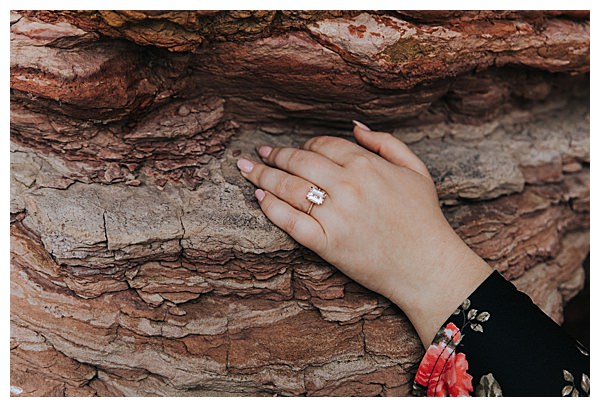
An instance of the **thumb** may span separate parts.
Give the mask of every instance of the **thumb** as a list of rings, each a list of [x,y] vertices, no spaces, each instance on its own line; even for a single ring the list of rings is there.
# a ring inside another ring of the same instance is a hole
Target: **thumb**
[[[421,174],[430,179],[431,177],[424,163],[412,152],[408,146],[397,138],[388,133],[371,131],[366,125],[355,120],[352,121],[355,125],[353,131],[355,137],[359,144],[390,162],[399,166],[403,166]]]

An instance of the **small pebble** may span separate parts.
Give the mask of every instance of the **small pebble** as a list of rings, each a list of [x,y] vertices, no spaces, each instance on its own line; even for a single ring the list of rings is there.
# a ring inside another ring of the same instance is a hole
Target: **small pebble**
[[[178,316],[184,316],[188,313],[186,311],[177,307],[172,307],[168,309],[169,314],[170,314]]]
[[[204,167],[203,168],[199,168],[195,170],[194,176],[198,178],[205,179],[209,177],[210,175],[210,171],[208,168]]]
[[[178,115],[184,117],[189,115],[190,113],[190,109],[187,107],[183,105],[179,107],[178,111]]]

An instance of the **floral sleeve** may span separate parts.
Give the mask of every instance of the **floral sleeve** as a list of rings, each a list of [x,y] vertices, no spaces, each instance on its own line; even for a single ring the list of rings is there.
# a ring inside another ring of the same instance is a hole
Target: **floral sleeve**
[[[590,368],[589,353],[585,347],[567,335],[562,328],[539,309],[528,297],[495,271],[491,276],[476,289],[448,319],[438,332],[420,364],[413,383],[413,395],[421,396],[590,396],[589,372]]]

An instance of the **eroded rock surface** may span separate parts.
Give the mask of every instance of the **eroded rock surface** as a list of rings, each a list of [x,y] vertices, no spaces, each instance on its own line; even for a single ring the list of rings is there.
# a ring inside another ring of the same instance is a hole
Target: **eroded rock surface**
[[[239,156],[255,156],[255,144],[300,145],[306,138],[322,134],[351,137],[350,118],[363,119],[373,128],[389,131],[406,142],[424,160],[436,182],[443,209],[452,226],[479,255],[528,294],[550,316],[561,323],[563,305],[583,287],[582,262],[589,250],[589,15],[576,12],[250,12],[45,12],[11,13],[11,384],[14,395],[406,395],[423,349],[407,318],[389,301],[361,287],[299,245],[266,219],[255,201],[252,188],[234,166]]]

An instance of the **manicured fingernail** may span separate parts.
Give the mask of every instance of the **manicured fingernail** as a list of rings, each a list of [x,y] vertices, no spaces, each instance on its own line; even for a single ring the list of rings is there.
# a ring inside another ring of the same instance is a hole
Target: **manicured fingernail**
[[[237,165],[239,169],[243,172],[247,173],[251,172],[254,166],[255,165],[251,162],[245,159],[242,158],[237,161]]]
[[[258,188],[255,192],[255,195],[258,201],[261,203],[265,196],[265,192],[263,190],[259,189]]]
[[[271,152],[272,151],[272,147],[268,146],[262,146],[258,148],[258,152],[260,156],[264,157],[262,158],[267,158]]]
[[[352,121],[354,124],[362,129],[367,131],[371,131],[371,129],[369,127],[362,123],[356,120],[352,120]]]

